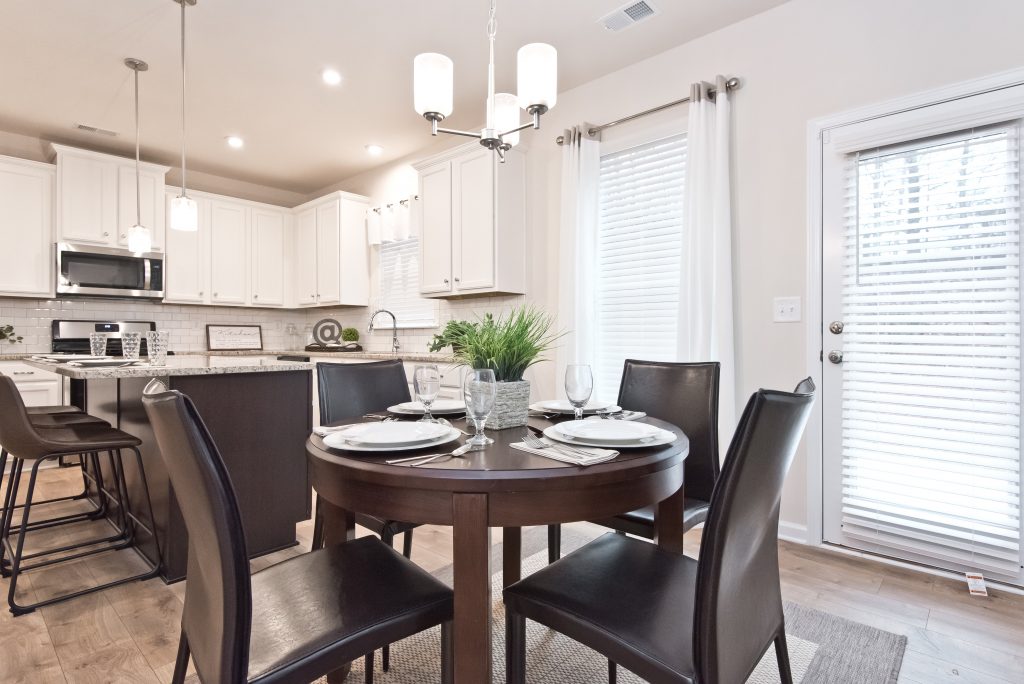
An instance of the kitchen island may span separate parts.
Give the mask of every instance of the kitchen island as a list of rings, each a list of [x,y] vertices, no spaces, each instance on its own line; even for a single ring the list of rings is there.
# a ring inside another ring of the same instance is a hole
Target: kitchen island
[[[144,388],[154,378],[192,399],[218,447],[229,472],[238,500],[250,558],[295,545],[295,524],[310,517],[311,495],[304,445],[312,426],[312,362],[278,360],[272,357],[179,355],[167,357],[167,366],[151,366],[145,363],[115,368],[86,368],[28,358],[23,363],[70,378],[71,403],[142,440],[141,450],[154,509],[155,528],[159,537],[163,579],[169,583],[184,578],[187,559],[187,537],[182,516],[141,401]],[[124,460],[132,507],[137,513],[144,510],[140,496],[142,484],[132,459]],[[153,562],[158,561],[157,545],[140,531],[139,550]],[[110,468],[109,461],[101,460],[101,469]]]

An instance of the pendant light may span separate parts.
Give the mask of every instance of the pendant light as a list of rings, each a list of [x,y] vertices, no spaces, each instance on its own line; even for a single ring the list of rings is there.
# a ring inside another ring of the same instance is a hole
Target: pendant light
[[[195,5],[197,0],[172,0],[181,5],[181,73],[182,95],[181,110],[182,130],[181,153],[181,194],[171,201],[170,216],[170,228],[174,230],[194,232],[198,230],[198,206],[196,201],[187,195],[186,186],[186,122],[185,118],[186,84],[185,17],[186,6]]]
[[[140,128],[139,105],[139,72],[148,70],[148,63],[132,58],[126,58],[123,63],[134,72],[134,103],[135,125],[135,163],[136,185],[136,223],[128,230],[128,249],[132,252],[138,254],[149,252],[152,247],[152,238],[150,230],[141,223],[141,183],[140,160]]]

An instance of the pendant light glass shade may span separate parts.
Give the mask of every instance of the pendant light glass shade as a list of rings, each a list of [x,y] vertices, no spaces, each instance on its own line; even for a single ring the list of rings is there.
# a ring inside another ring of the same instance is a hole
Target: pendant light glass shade
[[[198,205],[195,200],[185,195],[181,195],[174,198],[171,202],[169,222],[171,230],[176,230],[188,232],[196,232],[198,229]]]
[[[454,66],[452,60],[446,56],[438,53],[421,53],[414,58],[414,109],[421,115],[435,113],[445,117],[449,116],[453,110]]]
[[[129,229],[128,236],[128,250],[134,253],[139,254],[150,252],[152,248],[152,237],[149,229],[137,223]]]
[[[528,109],[533,106],[539,106],[549,109],[555,107],[557,96],[557,51],[553,46],[542,43],[531,43],[519,48],[517,55],[517,80],[518,100],[521,108]]]
[[[500,132],[508,131],[519,126],[520,110],[517,97],[509,93],[497,93],[494,97],[494,109],[495,127]],[[518,144],[520,136],[519,131],[502,136],[502,142],[511,146]]]

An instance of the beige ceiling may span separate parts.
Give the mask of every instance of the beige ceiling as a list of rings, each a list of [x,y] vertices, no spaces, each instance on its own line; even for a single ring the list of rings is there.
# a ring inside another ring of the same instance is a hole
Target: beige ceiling
[[[456,109],[445,125],[464,128],[480,124],[486,81],[486,0],[200,0],[189,11],[188,164],[197,170],[298,192],[310,192],[430,144],[427,124],[412,111],[412,57],[422,51],[444,52],[456,62]],[[1,0],[0,5],[0,129],[125,154],[133,149],[130,71],[121,62],[129,56],[147,60],[151,69],[141,76],[143,156],[151,161],[174,163],[180,141],[179,5],[171,0]],[[559,90],[567,89],[777,5],[785,0],[649,0],[662,14],[619,33],[607,32],[595,20],[625,3],[618,0],[501,0],[498,5],[497,76],[499,90],[514,90],[515,52],[524,42],[547,41],[559,50]],[[328,88],[319,77],[325,66],[335,67],[345,78],[340,87]],[[75,122],[118,131],[116,139],[75,131]],[[244,150],[230,150],[223,139],[232,133],[245,137]],[[383,157],[371,158],[363,147],[371,142],[385,146]]]

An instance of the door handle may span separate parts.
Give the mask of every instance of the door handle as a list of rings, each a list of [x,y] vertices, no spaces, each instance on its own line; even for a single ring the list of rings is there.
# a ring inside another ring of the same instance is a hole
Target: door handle
[[[831,363],[836,364],[842,364],[844,356],[842,351],[833,350],[828,353],[828,359]]]

